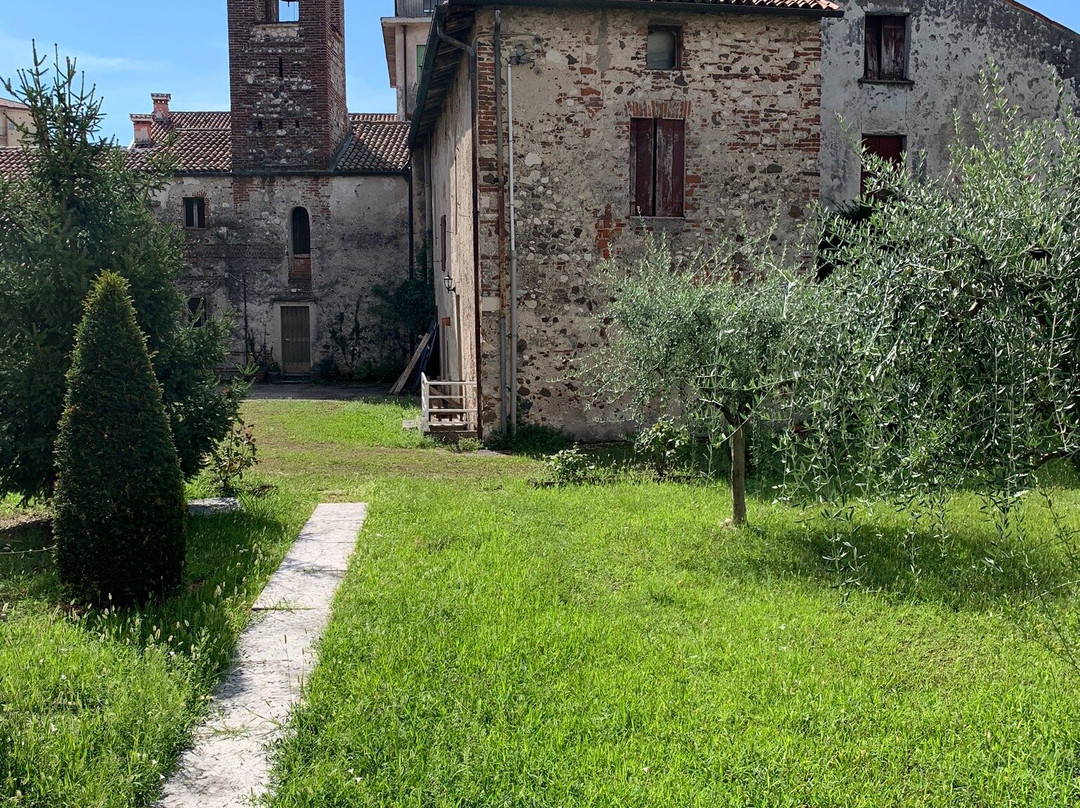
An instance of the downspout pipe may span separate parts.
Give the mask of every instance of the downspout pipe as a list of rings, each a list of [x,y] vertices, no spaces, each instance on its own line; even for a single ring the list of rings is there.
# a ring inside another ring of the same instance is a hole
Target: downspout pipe
[[[471,121],[473,133],[473,155],[472,176],[474,277],[475,346],[476,390],[477,422],[476,427],[477,437],[483,439],[483,396],[481,382],[482,356],[481,333],[481,286],[480,233],[479,154],[480,150],[479,127],[478,67],[476,49],[464,42],[455,39],[447,35],[444,29],[444,19],[437,16],[434,29],[436,37],[446,45],[462,51],[468,55],[471,104]]]
[[[516,434],[518,426],[517,386],[518,372],[518,259],[516,235],[516,193],[515,170],[515,142],[513,88],[513,64],[507,64],[507,90],[509,157],[509,199],[510,261],[510,374],[509,384],[510,390],[510,430],[512,435]]]
[[[506,191],[504,161],[504,126],[502,44],[501,12],[497,6],[494,12],[493,48],[495,75],[497,178],[499,189],[499,221],[498,225],[499,247],[499,284],[500,290],[499,351],[500,393],[499,397],[500,413],[500,434],[506,436],[508,429],[508,379],[507,364],[508,360],[507,305],[508,290],[507,286],[506,225]]]

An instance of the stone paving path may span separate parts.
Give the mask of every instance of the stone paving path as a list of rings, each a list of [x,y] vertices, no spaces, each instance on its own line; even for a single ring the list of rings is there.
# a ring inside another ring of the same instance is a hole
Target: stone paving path
[[[324,504],[318,506],[292,548],[254,606],[251,623],[241,636],[230,671],[215,692],[212,713],[196,734],[194,747],[184,754],[157,808],[245,808],[266,793],[270,769],[269,746],[281,738],[291,707],[300,699],[303,683],[317,661],[314,646],[329,620],[332,598],[343,577],[366,516],[366,504]]]

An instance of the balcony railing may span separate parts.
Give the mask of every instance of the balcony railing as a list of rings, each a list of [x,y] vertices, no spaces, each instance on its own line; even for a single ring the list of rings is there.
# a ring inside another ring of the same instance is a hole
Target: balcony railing
[[[433,16],[438,0],[395,0],[395,16],[402,18],[417,18]]]

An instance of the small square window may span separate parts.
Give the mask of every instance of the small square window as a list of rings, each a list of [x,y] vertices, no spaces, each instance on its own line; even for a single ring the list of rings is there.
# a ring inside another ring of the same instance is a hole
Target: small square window
[[[908,78],[907,67],[907,58],[908,18],[904,16],[867,15],[865,25],[865,64],[864,79],[870,81],[903,81]]]
[[[653,70],[681,70],[682,52],[682,28],[670,26],[651,26],[648,33],[647,54],[647,68]]]
[[[206,324],[208,316],[208,303],[206,297],[190,297],[187,302],[187,308],[190,322],[196,327],[200,327]]]
[[[278,7],[278,23],[299,22],[299,4],[298,0],[279,0]]]
[[[206,200],[202,197],[186,197],[183,199],[184,211],[184,226],[188,229],[206,229]]]

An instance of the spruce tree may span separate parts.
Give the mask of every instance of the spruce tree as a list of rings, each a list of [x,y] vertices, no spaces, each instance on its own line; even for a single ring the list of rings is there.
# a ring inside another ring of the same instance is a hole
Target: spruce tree
[[[101,136],[101,101],[83,84],[74,62],[57,60],[50,70],[35,51],[33,67],[5,85],[7,93],[28,105],[31,122],[25,141],[27,172],[0,178],[0,377],[0,494],[47,497],[55,485],[53,453],[64,396],[64,382],[84,301],[99,271],[114,271],[128,280],[140,329],[145,333],[184,474],[191,477],[199,471],[205,456],[225,435],[236,417],[243,388],[221,386],[215,370],[225,363],[228,324],[216,319],[194,328],[184,317],[185,301],[177,284],[183,268],[182,238],[175,228],[156,219],[153,201],[170,174],[167,153],[135,166],[127,152]]]
[[[152,369],[145,339],[137,324],[127,282],[116,273],[102,273],[90,293],[78,331],[56,449],[57,481],[54,495],[57,566],[62,581],[74,597],[86,602],[127,604],[169,594],[180,583],[185,555],[185,519],[182,475],[158,383]]]

